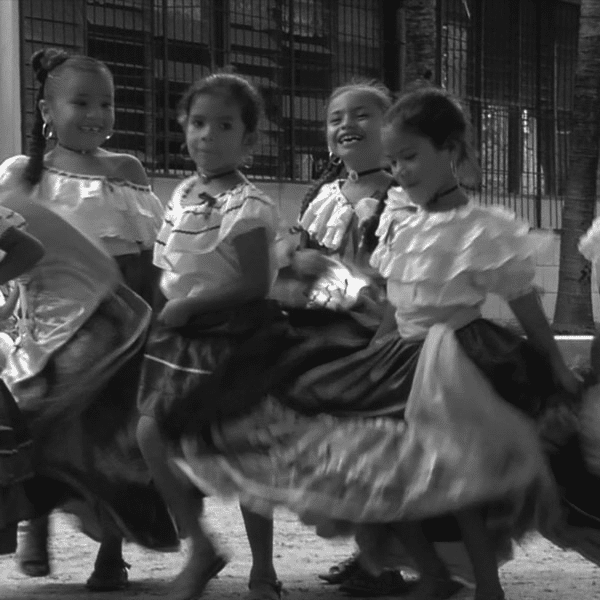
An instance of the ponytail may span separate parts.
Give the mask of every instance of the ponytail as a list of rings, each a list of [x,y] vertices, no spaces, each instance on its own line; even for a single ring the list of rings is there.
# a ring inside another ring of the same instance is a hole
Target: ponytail
[[[364,222],[361,227],[362,232],[361,241],[362,247],[370,254],[374,251],[378,244],[378,239],[376,233],[382,215],[386,205],[389,187],[385,192],[378,192],[372,196],[378,198],[378,204],[375,213]]]
[[[312,201],[317,195],[320,189],[324,184],[329,183],[340,177],[344,169],[344,166],[341,160],[332,157],[329,161],[321,175],[309,188],[302,201],[300,212],[300,219]]]
[[[34,113],[34,117],[28,154],[29,158],[23,174],[24,179],[31,187],[40,182],[43,167],[43,163],[46,144],[46,139],[44,135],[44,122],[39,105],[40,101],[45,98],[45,90],[48,73],[66,61],[70,56],[67,52],[52,48],[39,50],[31,56],[31,64],[37,80],[40,85],[36,98]]]

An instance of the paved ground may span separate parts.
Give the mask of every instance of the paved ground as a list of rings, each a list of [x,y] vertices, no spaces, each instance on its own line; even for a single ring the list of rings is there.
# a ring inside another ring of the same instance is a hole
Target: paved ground
[[[50,577],[30,580],[16,572],[12,557],[0,557],[0,599],[5,600],[82,600],[124,600],[162,597],[169,581],[178,572],[183,560],[183,553],[166,555],[149,552],[133,546],[126,547],[126,558],[132,565],[130,576],[132,584],[125,593],[93,594],[86,591],[83,584],[91,569],[97,546],[73,528],[67,517],[57,514],[53,522],[55,533],[53,540],[54,570]],[[571,552],[564,552],[540,538],[534,538],[518,551],[515,559],[502,568],[502,577],[509,600],[587,600],[600,599],[600,569]],[[281,511],[276,518],[276,564],[286,588],[285,600],[344,599],[335,588],[321,584],[315,575],[337,560],[347,556],[353,547],[350,541],[335,543],[317,538],[310,530],[300,525],[292,515]],[[242,600],[245,590],[250,561],[238,506],[230,504],[222,505],[211,499],[207,504],[207,519],[210,526],[233,556],[232,561],[210,585],[205,594],[207,600]],[[459,600],[473,597],[468,591],[455,598]]]

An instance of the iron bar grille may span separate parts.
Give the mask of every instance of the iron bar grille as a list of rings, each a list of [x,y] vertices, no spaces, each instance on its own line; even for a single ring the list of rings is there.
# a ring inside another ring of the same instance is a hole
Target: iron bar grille
[[[510,207],[536,227],[559,228],[568,167],[568,148],[574,77],[576,68],[579,9],[577,3],[555,0],[441,0],[438,25],[441,29],[441,70],[442,84],[461,98],[470,114],[482,169],[482,182],[477,194],[483,204],[500,204]]]
[[[36,85],[27,60],[40,47],[53,46],[88,54],[104,61],[113,72],[116,90],[116,132],[106,147],[136,155],[153,176],[180,176],[194,167],[182,152],[183,134],[176,118],[176,104],[187,87],[196,79],[229,65],[257,85],[265,98],[266,112],[249,174],[255,178],[306,182],[316,175],[326,156],[324,133],[324,103],[332,88],[353,78],[383,78],[383,55],[382,14],[384,2],[375,0],[20,0],[22,36],[22,82],[24,114],[24,140],[30,131]]]

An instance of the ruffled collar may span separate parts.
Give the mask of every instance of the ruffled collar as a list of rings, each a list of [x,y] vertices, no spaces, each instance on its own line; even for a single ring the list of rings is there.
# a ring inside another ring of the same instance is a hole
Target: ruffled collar
[[[93,181],[98,181],[113,185],[122,186],[141,191],[150,191],[151,189],[150,185],[146,185],[136,184],[124,179],[109,177],[102,175],[92,175],[80,174],[67,171],[44,165],[43,170],[51,174],[61,178],[90,182]]]
[[[421,208],[398,223],[391,250],[380,264],[374,265],[386,279],[392,274],[405,281],[421,280],[438,281],[448,281],[458,273],[468,269],[477,271],[495,269],[516,257],[525,258],[532,256],[548,243],[551,237],[539,232],[530,232],[529,223],[516,218],[515,214],[501,207],[482,207],[470,201],[462,206],[445,212],[430,212]]]
[[[378,199],[366,197],[353,204],[345,197],[341,190],[343,180],[337,180],[332,182],[324,184],[317,195],[310,203],[299,221],[299,225],[320,245],[332,251],[340,250],[351,223],[356,219],[357,227],[377,211]]]

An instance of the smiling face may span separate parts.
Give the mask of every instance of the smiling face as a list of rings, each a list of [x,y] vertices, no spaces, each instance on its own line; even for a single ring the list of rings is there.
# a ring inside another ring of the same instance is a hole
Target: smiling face
[[[64,145],[77,150],[90,151],[101,145],[113,131],[114,123],[114,88],[110,76],[102,69],[81,70],[67,67],[51,81],[47,93],[47,99],[40,101],[40,109],[46,122],[50,122],[57,135],[58,141]]]
[[[373,94],[366,90],[347,90],[330,101],[327,113],[327,141],[330,151],[344,161],[348,167],[358,171],[380,165],[382,158],[381,131],[383,120],[383,111]]]
[[[240,106],[230,98],[227,94],[214,92],[198,94],[191,104],[189,114],[184,124],[187,148],[199,171],[208,175],[221,172],[238,167],[251,149],[255,139],[255,134],[247,132],[241,116]]]
[[[406,191],[412,202],[424,207],[439,193],[449,189],[457,183],[452,167],[454,151],[448,148],[436,148],[429,138],[399,129],[393,125],[386,125],[383,129],[383,146],[385,155],[389,161],[394,178]]]

